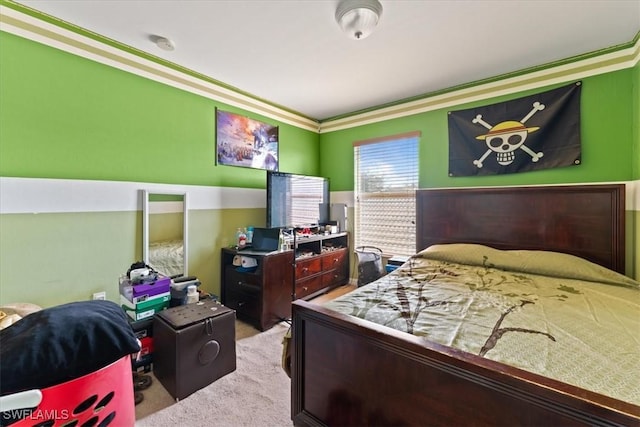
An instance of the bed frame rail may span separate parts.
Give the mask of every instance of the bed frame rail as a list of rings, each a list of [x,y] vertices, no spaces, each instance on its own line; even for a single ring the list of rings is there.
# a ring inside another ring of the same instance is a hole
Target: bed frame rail
[[[292,417],[296,426],[352,425],[441,426],[464,425],[486,426],[515,425],[524,426],[559,425],[622,426],[640,425],[640,407],[613,399],[434,343],[378,325],[338,313],[306,301],[298,300],[293,303]]]

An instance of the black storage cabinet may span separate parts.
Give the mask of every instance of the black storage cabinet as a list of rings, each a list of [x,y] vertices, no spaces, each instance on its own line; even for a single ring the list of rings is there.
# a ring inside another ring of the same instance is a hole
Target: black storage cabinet
[[[178,306],[161,311],[155,315],[153,327],[154,333],[153,371],[156,377],[170,394],[177,400],[184,398],[236,369],[235,329],[235,311],[214,300]]]

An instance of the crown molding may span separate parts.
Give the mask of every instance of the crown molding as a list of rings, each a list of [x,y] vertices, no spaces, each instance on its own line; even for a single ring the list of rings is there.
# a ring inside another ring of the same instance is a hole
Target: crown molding
[[[165,84],[303,129],[318,133],[326,133],[394,119],[477,101],[571,81],[632,67],[640,62],[640,33],[630,43],[539,67],[505,75],[403,100],[334,118],[318,121],[257,98],[192,71],[120,44],[96,34],[91,34],[78,28],[64,29],[62,22],[50,17],[48,21],[32,15],[41,15],[33,10],[31,15],[18,10],[26,7],[5,0],[0,0],[0,30]]]
[[[65,28],[11,8],[3,4],[0,8],[0,30],[88,59],[128,72],[220,102],[304,129],[317,132],[319,127],[317,121],[271,104],[223,85],[189,70],[181,69],[173,64],[163,64],[124,49],[124,45],[117,47],[98,39],[97,35],[93,38]]]
[[[320,123],[320,134],[365,125],[459,105],[495,97],[512,94],[528,90],[567,82],[601,74],[633,67],[640,61],[640,34],[635,37],[635,43],[629,43],[630,47],[606,49],[606,53],[593,53],[574,60],[565,60],[562,64],[554,63],[536,71],[528,72],[522,71],[513,76],[506,75],[493,78],[485,82],[470,83],[461,88],[452,88],[429,95],[425,95],[413,100],[404,102],[400,101],[389,106],[376,108],[361,113],[357,113],[334,119],[325,120]]]

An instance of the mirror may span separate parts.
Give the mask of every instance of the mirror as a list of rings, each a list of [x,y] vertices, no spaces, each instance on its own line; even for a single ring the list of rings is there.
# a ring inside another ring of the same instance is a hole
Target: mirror
[[[187,251],[188,224],[187,193],[159,193],[143,190],[143,261],[160,273],[170,277],[187,276],[188,272]]]

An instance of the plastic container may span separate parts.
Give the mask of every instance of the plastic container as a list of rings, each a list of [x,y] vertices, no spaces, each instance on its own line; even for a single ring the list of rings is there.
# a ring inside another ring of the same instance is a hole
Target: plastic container
[[[197,303],[199,300],[199,296],[196,285],[189,285],[187,289],[187,304],[193,303]]]
[[[187,303],[187,294],[189,286],[194,286],[199,287],[202,283],[194,276],[189,276],[175,279],[171,285],[171,294],[170,307],[173,307],[183,305]]]
[[[399,266],[397,265],[386,264],[385,267],[386,272],[389,273],[399,268]]]
[[[70,381],[39,390],[32,390],[41,392],[41,399],[35,408],[31,406],[11,411],[14,416],[22,415],[19,420],[11,425],[15,427],[42,425],[96,425],[133,426],[135,422],[135,410],[133,380],[131,370],[131,357],[127,355],[101,369]]]
[[[245,232],[240,228],[238,228],[237,233],[237,245],[239,248],[243,248],[246,246],[247,242],[247,236]]]
[[[277,248],[281,251],[286,250],[285,243],[284,235],[282,229],[280,229],[279,232],[279,248]]]

